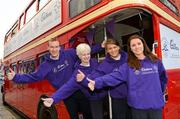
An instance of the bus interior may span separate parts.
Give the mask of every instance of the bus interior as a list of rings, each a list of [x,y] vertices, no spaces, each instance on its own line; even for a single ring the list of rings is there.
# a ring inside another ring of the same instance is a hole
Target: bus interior
[[[93,43],[100,43],[105,39],[109,38],[113,38],[119,42],[121,46],[121,48],[125,51],[127,51],[127,40],[131,35],[136,34],[140,35],[141,36],[145,39],[150,50],[153,50],[154,37],[153,30],[152,15],[147,11],[141,9],[135,8],[127,8],[129,9],[124,9],[109,15],[97,21],[86,28],[85,28],[79,32],[75,35],[69,40],[71,45],[70,46],[75,48],[79,42],[79,40],[75,40],[72,45],[71,42],[74,39],[72,38],[78,39],[75,37],[80,37],[84,39],[84,37],[86,37],[86,41],[83,40],[82,42],[86,42],[90,44],[90,45]],[[105,55],[105,53],[103,52],[99,54],[98,55],[99,60],[102,60]],[[89,41],[92,40],[93,37],[93,41]]]

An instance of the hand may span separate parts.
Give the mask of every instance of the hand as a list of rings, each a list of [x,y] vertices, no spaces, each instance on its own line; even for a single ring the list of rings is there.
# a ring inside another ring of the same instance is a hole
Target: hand
[[[95,85],[95,81],[92,80],[88,78],[86,79],[89,81],[88,86],[91,91],[94,91]]]
[[[15,74],[15,73],[10,67],[9,70],[10,71],[7,75],[8,79],[11,80],[14,78]]]
[[[54,101],[53,98],[41,98],[42,101],[43,99],[43,104],[47,107],[51,107],[51,105],[52,105]]]
[[[78,74],[76,76],[76,80],[77,82],[81,82],[85,77],[85,75],[82,71],[78,70]]]
[[[105,48],[105,45],[107,41],[107,39],[103,40],[103,42],[101,43],[101,47],[104,48]]]

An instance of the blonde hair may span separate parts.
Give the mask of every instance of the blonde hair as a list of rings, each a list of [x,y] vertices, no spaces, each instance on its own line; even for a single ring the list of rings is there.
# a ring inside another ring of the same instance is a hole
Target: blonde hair
[[[88,50],[90,53],[91,51],[91,49],[89,45],[85,43],[83,43],[79,44],[76,48],[76,53],[78,56],[82,54],[83,51]]]
[[[55,41],[59,42],[57,37],[53,38],[51,38],[48,42],[48,46],[50,42],[55,42]]]

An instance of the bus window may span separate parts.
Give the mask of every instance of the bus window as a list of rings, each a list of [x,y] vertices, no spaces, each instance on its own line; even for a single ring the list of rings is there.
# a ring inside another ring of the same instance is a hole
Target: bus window
[[[18,73],[23,73],[23,64],[21,63],[19,63],[18,69]]]
[[[39,0],[39,10],[43,8],[48,2],[50,0]]]
[[[10,32],[6,35],[5,39],[5,43],[9,41],[10,41],[11,37],[11,32]]]
[[[22,69],[23,73],[26,73],[28,71],[26,70],[27,68],[26,69],[27,63],[25,62],[23,62]]]
[[[45,55],[49,54],[48,53],[47,51],[46,53],[44,53],[40,55],[39,56],[39,65],[43,63],[45,60]]]
[[[102,0],[71,0],[69,3],[69,12],[70,18],[74,17],[86,10],[100,2]]]
[[[16,23],[13,30],[12,31],[12,38],[18,31],[18,24]]]
[[[171,1],[165,0],[160,0],[160,2],[166,6],[167,8],[168,6],[168,10],[169,9],[173,12],[178,16],[179,14],[178,8],[173,4],[172,3]]]
[[[4,69],[5,73],[4,71],[5,75],[9,75],[7,74],[11,71],[9,71],[9,67],[8,66],[4,67]]]
[[[31,61],[29,61],[27,67],[27,73],[31,73],[35,71],[35,61],[33,60]]]
[[[16,74],[17,72],[17,65],[15,64],[12,65],[12,69]]]
[[[24,13],[20,18],[20,29],[23,27],[24,23]]]
[[[31,73],[35,71],[35,67],[36,63],[34,60],[31,60],[23,62],[22,67],[22,72],[25,73]]]
[[[36,13],[36,2],[34,2],[28,9],[26,13],[26,24]]]

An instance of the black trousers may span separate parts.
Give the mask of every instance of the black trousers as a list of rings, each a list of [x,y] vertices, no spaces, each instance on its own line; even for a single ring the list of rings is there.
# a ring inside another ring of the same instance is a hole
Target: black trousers
[[[75,92],[73,95],[66,99],[64,101],[65,104],[71,118],[72,119],[79,119],[79,113],[82,113],[83,117],[83,119],[92,119],[92,117],[91,113],[89,100],[85,97],[83,93],[79,90],[80,91]]]
[[[132,115],[133,119],[162,119],[162,109],[149,109],[145,110],[132,108],[131,107],[132,111]]]
[[[112,98],[112,118],[115,119],[131,119],[132,118],[131,115],[131,110],[127,103],[127,100],[125,99],[116,99]]]
[[[103,101],[101,100],[92,100],[94,101],[90,101],[91,110],[92,114],[92,119],[103,119]]]

